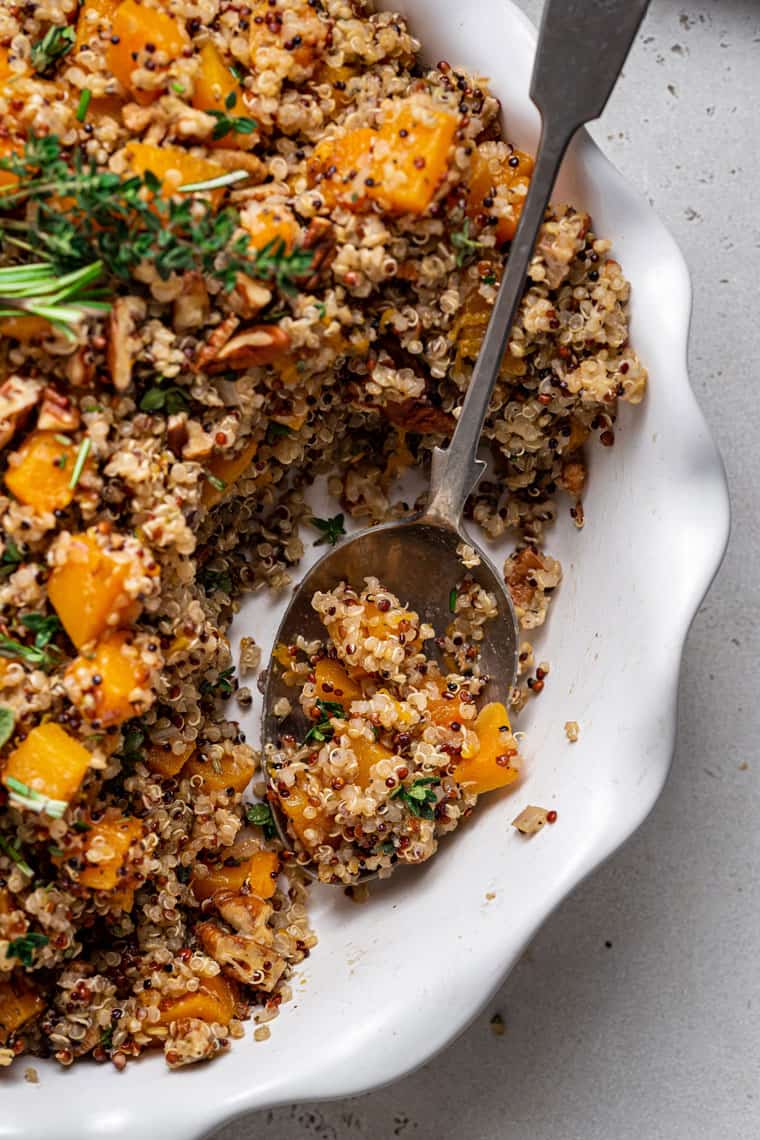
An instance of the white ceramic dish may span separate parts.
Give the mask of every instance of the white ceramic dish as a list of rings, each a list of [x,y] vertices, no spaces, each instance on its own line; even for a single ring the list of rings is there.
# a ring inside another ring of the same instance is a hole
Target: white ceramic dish
[[[296,999],[273,1025],[272,1040],[256,1045],[250,1034],[219,1061],[170,1074],[160,1056],[129,1066],[125,1073],[86,1064],[64,1072],[52,1063],[37,1063],[39,1085],[24,1084],[22,1063],[0,1078],[0,1138],[19,1140],[127,1140],[148,1134],[152,1140],[194,1140],[237,1113],[285,1102],[350,1095],[393,1080],[428,1059],[466,1026],[502,980],[536,929],[568,892],[623,842],[647,815],[662,788],[673,753],[679,664],[688,627],[722,557],[730,522],[723,467],[688,382],[685,364],[691,289],[683,257],[663,225],[584,134],[567,160],[560,195],[591,212],[597,231],[610,237],[634,289],[632,339],[651,372],[651,392],[642,408],[622,414],[614,450],[595,449],[584,531],[577,532],[564,514],[548,546],[563,562],[566,578],[552,611],[545,648],[553,669],[544,692],[519,725],[527,731],[528,777],[515,794],[484,800],[472,822],[448,841],[428,867],[398,875],[361,908],[328,888],[314,894],[313,917],[321,942],[295,983]],[[509,0],[479,0],[476,8],[456,0],[405,0],[399,4],[431,59],[446,58],[486,74],[504,103],[510,139],[534,147],[538,120],[527,96],[535,31]],[[528,843],[508,823],[527,801],[557,808],[559,823]],[[273,630],[280,613],[262,599],[247,609],[240,627]],[[580,743],[569,746],[562,730],[567,719],[581,723]],[[412,987],[403,983],[413,962],[425,964]]]

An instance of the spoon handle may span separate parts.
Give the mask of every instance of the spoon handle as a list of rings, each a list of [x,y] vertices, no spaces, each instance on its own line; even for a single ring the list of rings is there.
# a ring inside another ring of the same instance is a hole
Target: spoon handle
[[[565,151],[578,127],[602,114],[650,0],[546,0],[532,75],[530,96],[541,113],[542,126],[535,167],[494,307],[457,425],[448,447],[433,450],[430,493],[425,517],[458,527],[466,500],[485,471],[486,463],[477,457],[478,446],[502,360],[524,290],[536,240]]]

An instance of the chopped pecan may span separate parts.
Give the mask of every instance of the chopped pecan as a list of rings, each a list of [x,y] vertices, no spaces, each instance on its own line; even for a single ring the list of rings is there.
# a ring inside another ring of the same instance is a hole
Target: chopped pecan
[[[0,385],[0,446],[4,446],[13,436],[16,430],[32,408],[37,404],[42,388],[41,382],[12,375]]]
[[[334,237],[334,227],[328,219],[315,217],[310,222],[303,239],[302,244],[302,249],[312,251],[312,258],[309,270],[309,275],[304,282],[304,288],[311,291],[317,287],[320,273],[327,269],[336,256],[337,249]]]
[[[46,430],[62,432],[73,431],[79,427],[81,420],[79,410],[73,405],[68,397],[59,393],[55,388],[49,386],[44,389],[42,402],[38,416],[37,426],[41,430]]]
[[[214,160],[226,170],[245,170],[250,178],[262,183],[268,172],[266,164],[259,158],[252,153],[237,149],[230,149],[224,148],[214,150],[213,154]]]
[[[198,461],[205,459],[212,453],[214,445],[214,439],[212,435],[204,431],[201,424],[191,419],[186,422],[187,439],[182,449],[182,457],[187,460]]]
[[[209,335],[205,343],[198,353],[193,366],[194,370],[200,372],[211,362],[217,358],[219,352],[231,337],[240,323],[239,317],[231,314],[217,326]]]
[[[452,432],[455,424],[454,417],[424,400],[411,398],[400,402],[392,402],[387,404],[384,409],[385,415],[394,425],[410,432],[422,434],[434,433],[447,435]]]
[[[214,902],[222,918],[239,933],[249,935],[264,946],[272,946],[274,935],[268,923],[273,913],[272,905],[254,894],[235,893],[231,891],[222,891],[214,895]]]
[[[169,415],[167,423],[167,441],[169,448],[176,457],[182,456],[183,449],[188,439],[188,418],[186,412]]]
[[[119,391],[127,390],[131,382],[132,368],[139,344],[135,331],[138,324],[146,315],[146,304],[141,298],[130,296],[117,298],[113,304],[109,319],[109,338],[107,359],[113,385]]]
[[[586,479],[586,467],[584,463],[578,460],[568,460],[563,463],[560,480],[560,485],[564,487],[571,495],[580,496],[584,490]]]
[[[270,948],[262,945],[249,935],[226,932],[214,922],[209,921],[198,924],[196,932],[203,948],[220,966],[223,972],[244,983],[268,992],[273,989],[285,969],[286,962]]]
[[[82,345],[66,360],[65,373],[68,380],[73,387],[90,387],[94,381],[96,372],[94,353],[88,345]]]
[[[202,274],[196,271],[184,273],[182,280],[182,291],[173,303],[173,324],[176,331],[187,331],[202,327],[207,321],[210,307],[208,291]]]
[[[214,359],[208,363],[207,370],[212,373],[229,369],[237,371],[268,364],[287,352],[290,346],[290,336],[276,325],[258,325],[245,330],[228,340],[219,350]]]
[[[266,286],[243,273],[238,273],[236,277],[236,285],[229,298],[230,305],[237,314],[246,320],[255,317],[272,300],[272,292]]]

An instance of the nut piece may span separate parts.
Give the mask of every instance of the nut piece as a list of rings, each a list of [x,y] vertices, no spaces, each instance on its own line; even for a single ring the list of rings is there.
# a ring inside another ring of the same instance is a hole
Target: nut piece
[[[21,421],[38,402],[42,384],[38,381],[11,375],[0,387],[0,447],[10,441]]]
[[[239,317],[232,315],[221,322],[209,335],[205,343],[198,353],[193,367],[196,372],[200,372],[212,361],[216,358],[220,350],[228,341],[240,323]]]
[[[425,434],[430,433],[450,434],[456,424],[453,416],[420,399],[412,398],[399,402],[389,402],[385,407],[384,411],[386,416],[393,424],[410,432]]]
[[[242,273],[237,273],[235,288],[229,298],[229,302],[234,311],[243,318],[248,319],[255,317],[272,300],[272,292],[261,283]]]
[[[147,311],[145,302],[140,298],[131,296],[116,298],[111,311],[109,321],[109,339],[107,360],[113,384],[117,391],[126,391],[131,383],[132,368],[139,345],[139,339],[134,335],[138,323],[144,319]]]
[[[176,331],[183,332],[202,327],[207,321],[210,307],[208,291],[203,276],[197,272],[188,272],[182,276],[182,291],[173,304],[173,324]]]
[[[566,736],[569,742],[574,743],[579,740],[580,728],[577,721],[567,721],[564,726]]]
[[[242,332],[227,341],[208,365],[208,371],[213,372],[228,370],[244,370],[250,367],[269,364],[289,350],[290,344],[290,336],[276,325],[258,325]]]
[[[560,483],[571,495],[580,496],[584,490],[586,479],[586,468],[584,463],[578,460],[568,460],[563,465],[560,479]]]
[[[37,426],[41,430],[48,430],[61,432],[74,431],[79,427],[81,419],[79,410],[72,405],[68,397],[59,393],[55,388],[49,386],[44,389],[42,403],[39,413]]]
[[[269,948],[260,944],[251,935],[227,933],[214,922],[202,922],[196,928],[197,935],[205,951],[218,962],[223,971],[237,980],[270,993],[286,968],[286,962]]]
[[[187,440],[182,449],[182,455],[183,459],[199,461],[207,458],[213,452],[214,440],[212,435],[206,432],[198,422],[193,420],[188,420],[186,424],[187,434]]]
[[[67,359],[65,367],[66,378],[73,387],[90,387],[94,381],[96,372],[94,353],[88,345],[82,345]]]
[[[262,945],[268,947],[273,944],[274,934],[268,924],[273,912],[272,906],[254,894],[246,894],[223,891],[214,895],[214,901],[222,918],[239,933],[249,935]]]
[[[169,416],[167,423],[167,441],[169,448],[175,456],[179,458],[188,439],[188,427],[187,423],[188,419],[187,413],[181,412]]]
[[[537,806],[529,805],[512,821],[512,825],[522,834],[526,836],[532,836],[542,829],[547,822],[548,816],[548,810]]]

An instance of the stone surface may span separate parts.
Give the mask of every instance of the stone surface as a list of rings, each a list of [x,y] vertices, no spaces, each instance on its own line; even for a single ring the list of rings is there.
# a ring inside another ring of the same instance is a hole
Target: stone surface
[[[682,679],[678,753],[670,781],[652,816],[631,842],[554,913],[488,1009],[456,1043],[422,1070],[394,1086],[354,1101],[285,1108],[248,1117],[218,1132],[215,1140],[356,1140],[529,1137],[533,1140],[740,1140],[760,1135],[757,1068],[760,1055],[760,1025],[755,1010],[760,949],[760,757],[760,713],[754,669],[760,656],[759,527],[757,497],[760,481],[756,294],[760,240],[757,204],[760,169],[756,111],[760,90],[760,7],[752,0],[691,4],[655,0],[616,92],[595,135],[610,157],[646,195],[677,236],[692,270],[696,298],[690,356],[692,380],[726,460],[734,507],[734,536],[719,578],[696,620],[688,642]],[[488,1025],[497,1011],[504,1019],[505,1033],[498,1037]],[[538,19],[540,0],[524,0],[530,16]]]

